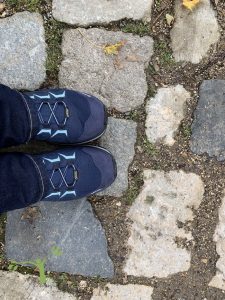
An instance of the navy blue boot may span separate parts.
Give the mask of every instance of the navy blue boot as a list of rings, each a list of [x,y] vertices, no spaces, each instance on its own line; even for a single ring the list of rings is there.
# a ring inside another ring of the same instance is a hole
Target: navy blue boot
[[[0,213],[12,210],[26,207],[39,201],[68,201],[88,196],[103,190],[112,184],[116,177],[116,164],[112,155],[106,150],[102,148],[93,146],[80,146],[72,148],[64,149],[37,155],[30,155],[19,153],[6,153],[0,155]]]
[[[89,142],[101,136],[105,131],[107,124],[107,114],[104,104],[99,100],[93,96],[87,94],[65,89],[54,89],[25,93],[21,93],[3,85],[0,85],[0,120],[1,124],[0,139],[0,147],[4,147],[19,144],[26,143],[33,139],[46,141],[54,143],[71,144],[80,144],[85,142]]]

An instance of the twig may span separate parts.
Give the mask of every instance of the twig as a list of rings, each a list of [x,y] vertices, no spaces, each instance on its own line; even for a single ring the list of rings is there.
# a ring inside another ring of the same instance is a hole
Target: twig
[[[97,48],[100,48],[101,50],[105,48],[104,47],[96,44],[90,40],[87,36],[86,37],[78,27],[77,31],[78,30],[81,35],[82,35],[85,40],[93,46]]]

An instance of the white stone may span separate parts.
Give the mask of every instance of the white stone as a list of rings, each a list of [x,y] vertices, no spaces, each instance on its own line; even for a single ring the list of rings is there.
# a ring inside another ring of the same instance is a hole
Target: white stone
[[[173,86],[162,88],[160,88],[154,98],[151,98],[148,102],[146,109],[147,114],[146,125],[146,134],[150,142],[156,143],[157,142],[162,142],[166,144],[171,146],[175,143],[174,136],[179,127],[180,123],[184,117],[185,109],[185,105],[186,101],[190,98],[190,94],[186,91],[182,85]]]
[[[210,286],[225,290],[225,195],[222,201],[222,204],[219,210],[219,222],[216,228],[214,235],[214,242],[216,242],[216,249],[217,253],[219,256],[219,258],[216,265],[217,269],[216,274],[213,278],[209,284]]]
[[[53,15],[57,20],[74,25],[87,26],[93,24],[103,24],[122,19],[127,18],[136,20],[139,19],[143,19],[150,22],[151,13],[151,9],[153,0],[115,0],[111,1],[99,0],[91,0],[93,1],[85,0],[53,0]]]
[[[53,300],[76,300],[77,297],[71,294],[60,291],[52,280],[46,285],[42,285],[38,283],[38,278],[34,276],[24,275],[17,272],[6,272],[0,271],[0,299],[5,300]]]
[[[172,171],[168,173],[162,171],[144,170],[144,185],[141,192],[130,209],[128,216],[133,222],[130,231],[130,236],[128,242],[130,251],[123,271],[129,275],[150,277],[156,276],[161,278],[179,272],[186,271],[190,268],[191,255],[189,251],[184,248],[178,247],[175,241],[176,237],[184,239],[191,240],[192,238],[191,232],[187,232],[182,228],[178,228],[178,222],[193,221],[193,215],[192,208],[198,209],[203,197],[204,191],[204,186],[202,180],[198,175],[191,173],[185,173],[182,171]]]
[[[148,88],[146,78],[145,70],[153,53],[153,40],[149,37],[140,37],[135,35],[109,31],[102,29],[94,28],[92,29],[76,29],[68,30],[64,33],[62,49],[63,53],[63,59],[59,75],[59,81],[61,86],[89,93],[94,95],[103,101],[107,106],[116,108],[118,110],[124,112],[129,111],[144,103]],[[124,43],[117,55],[109,55],[105,53],[103,49],[105,45],[112,45],[120,42]]]
[[[183,7],[180,0],[176,0],[175,12],[176,10],[174,27],[171,31],[171,35],[173,54],[177,62],[184,61],[191,62],[195,64],[200,62],[202,58],[206,56],[210,46],[218,42],[220,36],[218,23],[214,12],[209,0],[201,0],[201,2],[196,8],[191,11]]]
[[[46,66],[45,68],[47,54],[46,53],[46,47],[44,29],[42,16],[37,13],[22,12],[0,20],[0,39],[1,43],[0,60],[0,82],[13,88],[32,90],[39,88],[42,83],[44,82],[46,74]]]
[[[104,289],[98,288],[93,290],[93,295],[91,299],[92,300],[151,300],[152,298],[153,288],[148,286],[131,284],[125,285],[107,284]]]
[[[135,153],[134,145],[135,145],[137,135],[136,130],[137,124],[133,121],[113,118],[111,117],[108,121],[107,129],[105,133],[100,140],[100,144],[107,149],[112,153],[116,161],[117,165],[117,177],[114,183],[107,189],[100,193],[100,195],[106,195],[120,197],[127,190],[128,186],[128,170],[129,166],[133,160]]]

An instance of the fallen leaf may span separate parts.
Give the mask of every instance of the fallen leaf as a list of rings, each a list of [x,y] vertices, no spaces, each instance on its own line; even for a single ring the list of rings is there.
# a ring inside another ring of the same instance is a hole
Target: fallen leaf
[[[126,44],[124,43],[126,42],[122,41],[120,42],[119,42],[115,44],[109,45],[105,45],[103,48],[103,49],[105,53],[105,54],[110,55],[117,55],[122,47]]]
[[[205,264],[209,263],[208,262],[208,260],[203,258],[203,259],[200,260]]]
[[[167,23],[169,26],[173,23],[174,19],[174,17],[172,15],[168,14],[166,14],[166,19]]]
[[[3,10],[5,9],[5,3],[0,3],[0,13],[4,11]]]
[[[31,224],[37,219],[41,217],[41,212],[39,208],[40,207],[29,207],[24,210],[21,216],[21,220],[25,220],[29,222]]]
[[[138,56],[134,55],[128,55],[126,58],[127,61],[132,62],[138,62],[140,60]]]
[[[192,9],[195,8],[197,4],[198,5],[199,4],[201,0],[183,0],[183,6],[190,10],[194,10]]]
[[[116,68],[120,70],[124,69],[124,65],[121,61],[121,59],[120,61],[117,57],[114,61],[114,65],[115,67]]]

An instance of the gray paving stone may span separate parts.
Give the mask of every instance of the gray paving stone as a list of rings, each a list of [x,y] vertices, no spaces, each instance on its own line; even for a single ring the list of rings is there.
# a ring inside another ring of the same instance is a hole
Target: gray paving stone
[[[78,298],[71,294],[64,292],[60,291],[56,286],[55,282],[52,280],[47,281],[46,285],[40,285],[37,277],[27,275],[23,275],[17,272],[12,272],[0,271],[0,299],[5,300],[62,300],[60,299],[67,300],[75,300]]]
[[[225,80],[206,80],[201,84],[200,91],[200,96],[194,116],[194,120],[192,126],[191,149],[194,153],[199,154],[208,153],[209,156],[216,156],[219,161],[225,160],[225,117],[224,119],[225,111]]]
[[[176,0],[175,9],[175,22],[172,30],[171,31],[171,38],[173,53],[176,61],[185,61],[195,63],[195,64],[200,62],[202,58],[206,56],[208,51],[212,45],[218,42],[220,36],[218,23],[210,0],[202,0],[198,7],[191,12],[183,7],[180,0]]]
[[[191,252],[177,244],[176,239],[190,241],[193,239],[191,232],[179,226],[179,221],[181,224],[193,220],[193,212],[192,208],[197,209],[202,201],[204,190],[204,185],[200,177],[193,173],[186,173],[182,171],[174,171],[168,172],[149,170],[144,170],[144,185],[139,195],[131,207],[128,216],[132,222],[130,229],[130,236],[128,240],[128,246],[130,250],[124,268],[124,272],[128,275],[150,277],[154,276],[162,278],[179,272],[186,271],[190,268],[191,258]]]
[[[119,197],[122,196],[128,187],[128,170],[129,166],[133,160],[135,152],[134,147],[136,140],[137,135],[136,130],[137,125],[135,122],[128,120],[112,118],[109,118],[108,125],[106,132],[103,136],[100,141],[101,145],[110,151],[114,156],[116,160],[117,164],[117,178],[113,184],[107,189],[99,194]]]
[[[40,14],[36,13],[23,12],[17,13],[11,17],[0,19],[0,39],[1,43],[0,60],[0,82],[14,88],[31,90],[39,88],[45,79],[46,73],[45,62],[46,64],[46,48],[44,32],[43,20]]]
[[[47,257],[46,269],[52,271],[61,272],[65,272],[87,276],[91,276],[112,277],[114,273],[112,262],[107,253],[107,244],[104,231],[100,223],[95,217],[90,203],[84,199],[59,203],[41,202],[37,207],[37,214],[32,213],[33,217],[29,218],[29,210],[24,213],[24,210],[18,210],[8,213],[7,217],[6,236],[6,250],[7,258],[18,261],[18,262],[32,260]],[[62,256],[55,256],[50,254],[53,246],[61,248]]]
[[[114,32],[95,28],[93,29],[76,29],[68,30],[64,33],[62,49],[63,53],[63,59],[59,74],[59,81],[61,86],[78,90],[92,94],[98,97],[109,107],[113,107],[122,112],[130,111],[143,103],[146,96],[148,88],[146,80],[145,68],[148,64],[153,53],[153,40],[149,37],[142,37],[120,32]],[[102,48],[106,45],[110,45],[122,42],[125,44],[120,48],[118,55],[107,55]]]
[[[219,210],[219,221],[216,228],[213,239],[216,244],[216,251],[219,257],[219,258],[216,264],[216,273],[209,284],[209,286],[210,286],[224,290],[225,290],[225,195],[222,200],[222,202],[221,206]],[[225,189],[224,191],[224,196],[225,194]]]
[[[151,17],[151,7],[153,3],[153,0],[122,0],[124,1],[116,0],[112,1],[98,0],[91,0],[93,1],[85,0],[53,0],[53,16],[58,20],[67,23],[75,25],[87,26],[93,24],[103,24],[122,19],[127,18],[131,18],[135,20],[139,19],[143,19],[149,21]]]
[[[91,300],[150,300],[152,299],[153,287],[135,284],[120,285],[118,284],[107,284],[104,288],[100,287],[94,289],[93,294]]]

